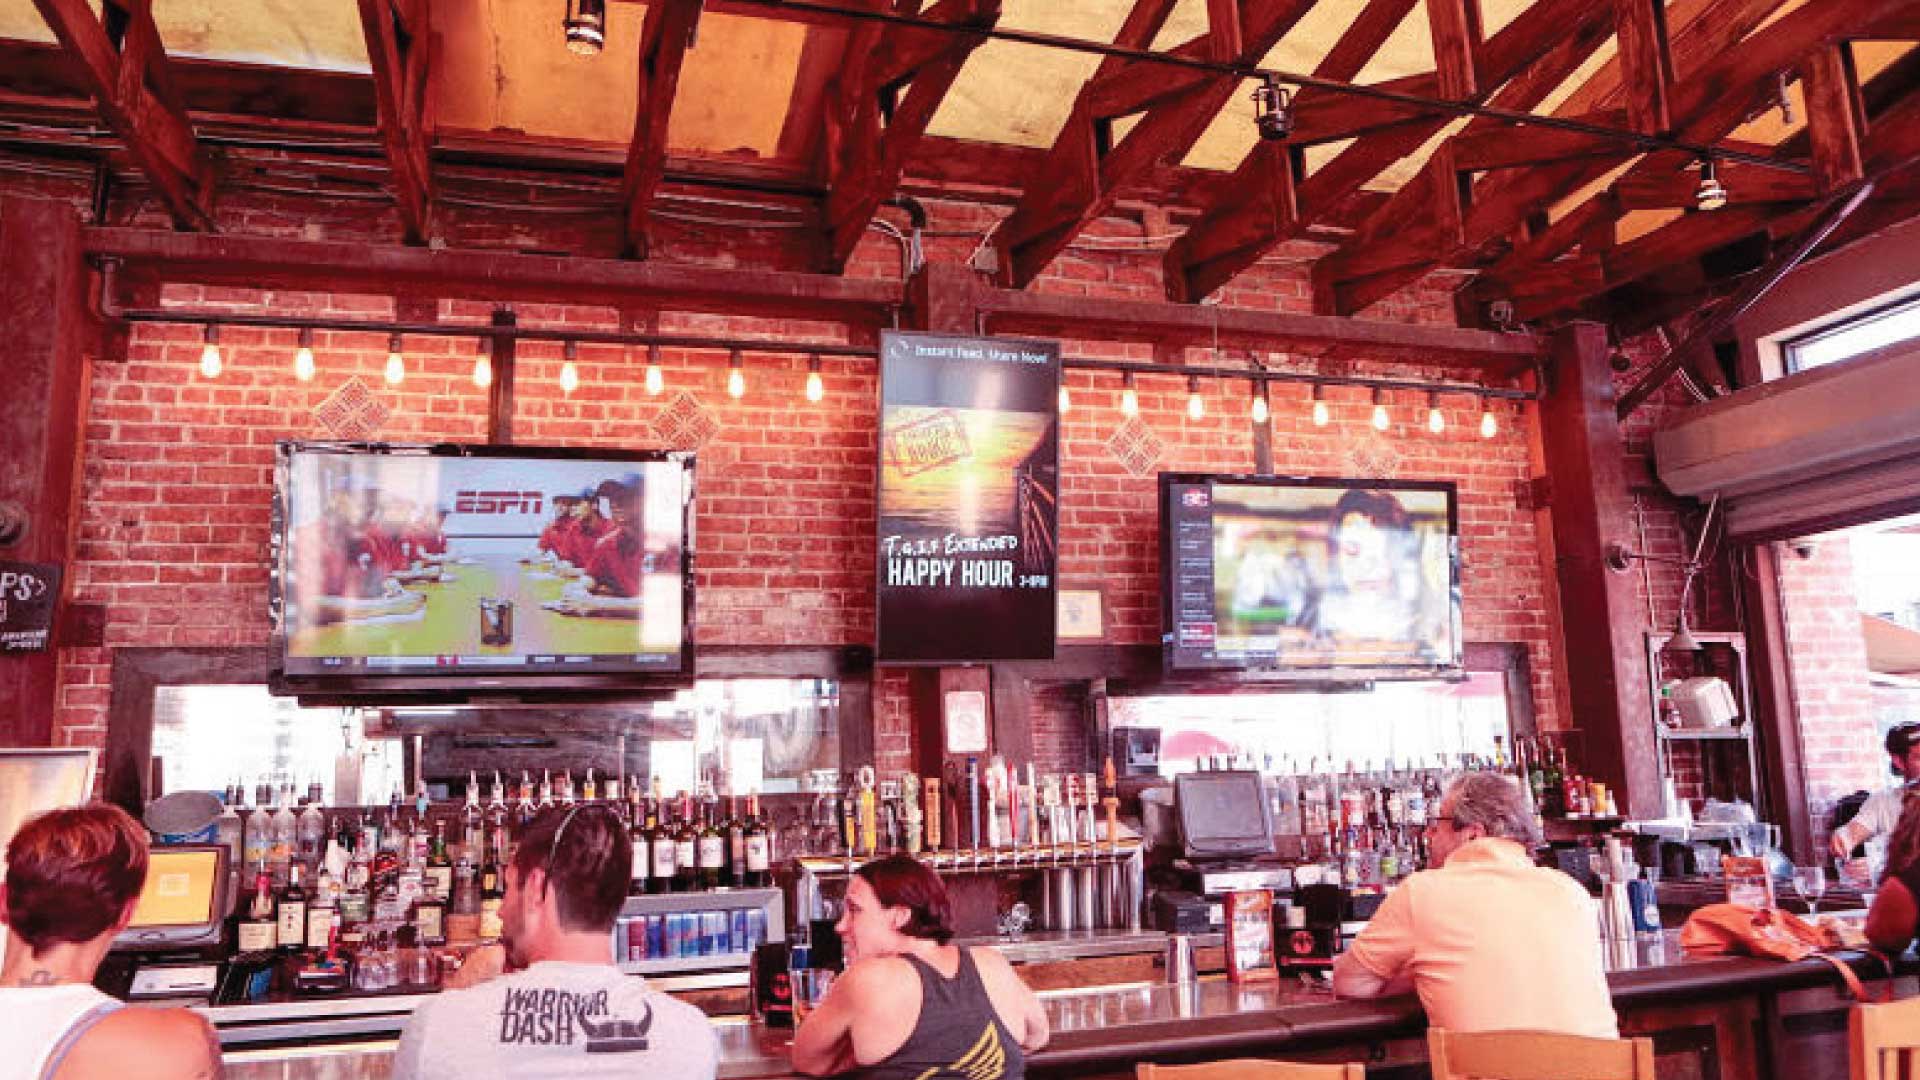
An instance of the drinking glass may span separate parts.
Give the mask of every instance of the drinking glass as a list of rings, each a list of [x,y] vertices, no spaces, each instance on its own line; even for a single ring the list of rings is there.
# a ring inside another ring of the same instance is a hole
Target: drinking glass
[[[1817,904],[1824,894],[1826,887],[1826,876],[1824,867],[1818,865],[1794,866],[1792,881],[1796,892],[1807,905],[1810,919],[1817,917]]]
[[[804,1021],[806,1016],[823,1001],[831,986],[836,972],[827,968],[798,968],[791,972],[792,1001],[796,1024]]]

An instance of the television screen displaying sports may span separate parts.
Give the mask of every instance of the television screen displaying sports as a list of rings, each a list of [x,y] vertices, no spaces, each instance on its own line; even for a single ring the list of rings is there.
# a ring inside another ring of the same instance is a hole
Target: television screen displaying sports
[[[618,685],[619,677],[691,673],[692,454],[458,445],[416,446],[285,442],[279,445],[275,515],[277,688],[297,692],[344,688],[433,688],[461,678],[521,686]]]
[[[1170,671],[1238,670],[1256,673],[1364,669],[1371,674],[1455,672],[1462,668],[1463,654],[1458,581],[1456,492],[1452,483],[1162,473],[1161,494],[1165,664]]]

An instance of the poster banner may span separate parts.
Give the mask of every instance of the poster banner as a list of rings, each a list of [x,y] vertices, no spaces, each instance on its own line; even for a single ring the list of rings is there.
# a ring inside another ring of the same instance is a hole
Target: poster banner
[[[62,574],[62,565],[0,561],[0,652],[40,651],[49,647]]]
[[[886,331],[881,338],[881,435],[878,489],[878,603],[876,659],[885,662],[963,662],[1054,658],[1056,612],[1059,345],[1045,342]]]

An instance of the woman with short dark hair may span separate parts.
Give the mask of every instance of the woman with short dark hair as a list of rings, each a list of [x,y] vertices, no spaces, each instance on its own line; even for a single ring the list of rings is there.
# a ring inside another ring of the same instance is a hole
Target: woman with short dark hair
[[[1017,1080],[1024,1075],[1025,1054],[1045,1044],[1050,1032],[1041,1004],[996,949],[952,946],[951,909],[944,885],[933,871],[910,856],[896,855],[865,864],[849,882],[843,913],[836,927],[849,965],[818,1009],[808,1016],[795,1036],[792,1053],[795,1069],[812,1075],[851,1072],[867,1080]]]

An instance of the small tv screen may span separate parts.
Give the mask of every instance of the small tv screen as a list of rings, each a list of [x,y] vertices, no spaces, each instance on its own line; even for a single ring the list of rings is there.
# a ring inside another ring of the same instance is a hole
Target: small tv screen
[[[1175,777],[1176,800],[1184,853],[1191,858],[1261,855],[1273,851],[1272,826],[1261,774],[1250,770],[1187,772]]]
[[[279,445],[274,527],[276,691],[306,695],[394,691],[638,688],[666,676],[691,676],[693,456],[685,453],[486,446],[283,442]]]
[[[1162,473],[1161,502],[1165,664],[1171,673],[1222,671],[1274,675],[1353,672],[1367,678],[1455,674],[1462,668],[1463,652],[1458,579],[1456,490],[1451,483]]]

